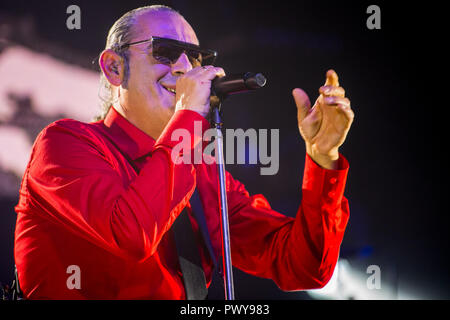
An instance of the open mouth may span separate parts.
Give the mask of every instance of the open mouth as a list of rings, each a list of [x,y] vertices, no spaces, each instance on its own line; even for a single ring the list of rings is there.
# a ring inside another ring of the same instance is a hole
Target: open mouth
[[[176,92],[176,90],[171,88],[166,88],[166,90],[168,90],[170,92],[175,94]]]
[[[173,94],[176,94],[176,92],[175,88],[172,88],[165,86],[161,84],[162,87],[167,91]]]

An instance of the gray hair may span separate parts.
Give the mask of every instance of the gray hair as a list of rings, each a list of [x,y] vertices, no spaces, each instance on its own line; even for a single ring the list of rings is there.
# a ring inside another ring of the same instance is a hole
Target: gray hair
[[[123,48],[120,48],[131,41],[133,33],[133,26],[136,24],[138,16],[148,12],[166,11],[179,14],[176,10],[164,5],[152,5],[136,8],[126,13],[117,20],[109,30],[107,39],[105,49],[111,49],[123,58],[124,66],[124,81],[122,85],[126,88],[129,77],[129,53],[127,47]],[[100,78],[99,96],[100,100],[101,113],[93,119],[96,121],[101,120],[105,118],[112,105],[116,102],[117,98],[114,95],[112,87],[102,72]]]

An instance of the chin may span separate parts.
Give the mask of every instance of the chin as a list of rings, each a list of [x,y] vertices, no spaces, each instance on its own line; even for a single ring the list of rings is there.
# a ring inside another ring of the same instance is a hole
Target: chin
[[[167,122],[172,118],[175,112],[175,107],[171,107],[166,109]]]

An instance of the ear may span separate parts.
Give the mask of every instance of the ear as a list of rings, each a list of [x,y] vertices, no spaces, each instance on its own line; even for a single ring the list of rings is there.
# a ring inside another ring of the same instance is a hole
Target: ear
[[[111,49],[105,49],[101,54],[99,60],[99,64],[102,71],[109,83],[115,86],[119,86],[123,83],[124,77],[124,67],[123,58]]]

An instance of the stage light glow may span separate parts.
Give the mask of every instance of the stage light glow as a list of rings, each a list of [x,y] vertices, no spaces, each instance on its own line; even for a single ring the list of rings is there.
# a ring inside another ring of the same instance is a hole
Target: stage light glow
[[[309,290],[307,291],[310,296],[315,299],[346,300],[383,300],[398,299],[398,295],[393,285],[387,282],[382,280],[380,289],[371,288],[367,283],[371,274],[366,273],[366,270],[361,270],[351,265],[349,261],[345,259],[339,259],[331,279],[330,280],[327,285],[320,289]],[[411,293],[406,295],[412,297]]]

